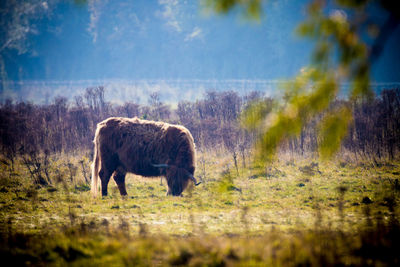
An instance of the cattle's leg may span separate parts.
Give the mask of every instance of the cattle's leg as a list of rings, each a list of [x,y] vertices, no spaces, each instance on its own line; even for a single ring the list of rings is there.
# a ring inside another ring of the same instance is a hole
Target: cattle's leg
[[[112,171],[108,170],[110,169],[105,168],[102,166],[100,171],[99,174],[101,182],[102,197],[103,196],[107,196],[108,192],[107,188],[108,186],[109,181],[112,174]]]
[[[117,185],[120,192],[121,196],[123,196],[127,195],[126,187],[125,185],[125,181],[126,171],[121,169],[122,168],[117,168],[117,169],[114,173],[113,177]]]
[[[101,156],[101,168],[99,172],[99,176],[101,181],[102,196],[107,196],[108,192],[108,189],[107,189],[109,181],[111,177],[111,176],[116,169],[118,165],[118,159],[116,155],[110,155],[109,151],[106,149],[102,149],[104,150],[100,150]]]

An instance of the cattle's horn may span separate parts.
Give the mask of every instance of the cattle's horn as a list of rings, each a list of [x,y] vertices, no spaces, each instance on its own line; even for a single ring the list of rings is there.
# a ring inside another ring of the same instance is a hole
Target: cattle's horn
[[[196,187],[197,186],[202,183],[200,182],[202,181],[198,182],[197,182],[196,178],[192,175],[190,176],[194,183]]]
[[[152,164],[153,167],[163,168],[167,168],[170,166],[167,164]]]

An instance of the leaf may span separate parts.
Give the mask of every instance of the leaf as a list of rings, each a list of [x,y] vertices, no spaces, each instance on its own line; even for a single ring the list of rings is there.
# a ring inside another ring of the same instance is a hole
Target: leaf
[[[340,147],[342,139],[347,135],[349,123],[352,121],[352,115],[350,109],[346,107],[342,107],[338,112],[328,114],[321,123],[319,132],[320,136],[321,142],[319,146],[319,152],[322,158],[326,159],[332,156]]]
[[[255,101],[249,105],[249,107],[244,110],[241,116],[241,122],[243,126],[249,128],[247,129],[253,130],[260,126],[268,114],[272,111],[273,105],[274,105],[272,101],[266,100],[262,100],[258,101]]]

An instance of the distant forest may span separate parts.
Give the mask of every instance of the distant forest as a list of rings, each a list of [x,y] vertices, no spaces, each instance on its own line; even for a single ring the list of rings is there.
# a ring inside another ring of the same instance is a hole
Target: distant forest
[[[222,92],[208,91],[201,100],[179,102],[176,108],[172,109],[169,105],[161,102],[158,93],[149,94],[148,105],[141,105],[131,102],[127,102],[122,105],[110,104],[104,97],[104,86],[87,88],[82,95],[69,102],[66,97],[56,97],[49,105],[39,105],[23,102],[13,103],[10,99],[0,106],[0,143],[3,159],[12,163],[19,156],[50,155],[56,153],[68,153],[78,151],[92,151],[93,147],[92,142],[97,123],[110,116],[137,117],[150,120],[160,120],[185,126],[191,131],[198,149],[203,151],[212,150],[228,151],[233,157],[235,161],[240,157],[245,165],[245,160],[257,139],[257,133],[249,131],[240,127],[240,120],[241,112],[254,101],[264,101],[272,110],[276,102],[273,98],[265,97],[259,92],[252,92],[243,97],[234,91],[226,91]],[[372,99],[357,102],[338,100],[332,105],[348,105],[352,106],[354,119],[349,132],[342,145],[341,153],[346,153],[357,159],[382,160],[393,160],[398,157],[400,149],[400,89],[386,89]],[[319,138],[315,130],[317,118],[304,127],[299,137],[291,138],[281,145],[280,151],[301,155],[317,152]]]

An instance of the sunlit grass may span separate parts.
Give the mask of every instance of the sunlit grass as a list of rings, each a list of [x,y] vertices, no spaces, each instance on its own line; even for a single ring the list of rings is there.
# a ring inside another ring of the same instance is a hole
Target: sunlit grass
[[[0,182],[0,198],[3,241],[22,234],[24,242],[34,242],[43,243],[43,250],[35,246],[21,249],[40,262],[75,262],[79,257],[79,264],[94,264],[93,257],[97,257],[101,263],[116,261],[118,265],[153,264],[203,264],[219,262],[236,262],[247,263],[258,262],[283,264],[292,256],[310,260],[314,252],[308,251],[309,247],[319,240],[318,233],[333,240],[325,246],[341,246],[340,242],[354,242],[355,247],[361,246],[363,241],[356,233],[372,222],[379,220],[386,225],[399,213],[398,205],[400,193],[399,183],[400,165],[396,163],[377,165],[366,163],[321,162],[308,158],[295,161],[282,159],[266,167],[261,166],[240,168],[238,176],[229,155],[207,155],[205,177],[199,170],[196,175],[204,180],[200,186],[187,188],[182,197],[166,196],[166,181],[159,178],[150,179],[128,174],[127,179],[128,197],[121,197],[114,182],[110,180],[108,197],[93,198],[83,178],[83,172],[78,170],[71,182],[69,173],[62,169],[65,164],[59,163],[51,173],[64,173],[49,186],[41,187],[33,183],[23,165],[17,164],[12,174],[4,165]],[[20,248],[18,243],[10,242],[8,253],[20,253],[11,246]],[[58,160],[78,163],[80,159],[64,156]],[[349,255],[350,264],[357,258]],[[340,238],[339,233],[343,233],[345,241]],[[47,250],[46,258],[40,254]],[[299,247],[299,252],[290,252]],[[357,259],[354,264],[363,263]],[[205,259],[199,255],[209,255]],[[327,253],[327,257],[335,256]]]

